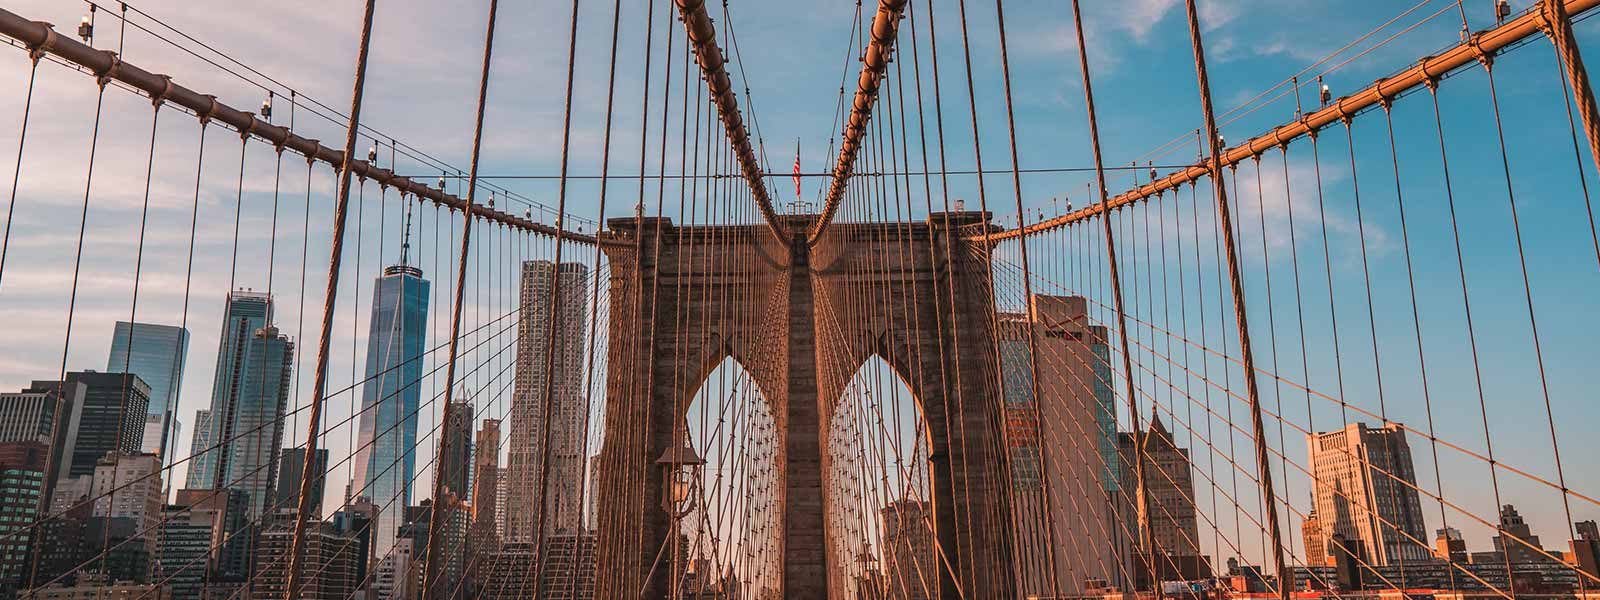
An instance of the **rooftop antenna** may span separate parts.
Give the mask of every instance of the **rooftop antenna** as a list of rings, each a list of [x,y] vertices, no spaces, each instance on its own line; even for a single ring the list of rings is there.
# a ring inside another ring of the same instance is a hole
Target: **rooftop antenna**
[[[401,265],[408,265],[410,227],[412,212],[412,206],[407,202],[403,239],[401,249],[402,251],[400,261]]]

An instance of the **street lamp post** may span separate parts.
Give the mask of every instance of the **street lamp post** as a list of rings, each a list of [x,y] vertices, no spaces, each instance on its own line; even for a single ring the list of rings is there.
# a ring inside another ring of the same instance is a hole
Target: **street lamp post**
[[[655,463],[661,469],[663,479],[661,503],[661,509],[671,517],[672,525],[669,530],[670,539],[662,541],[661,553],[657,554],[656,564],[660,563],[663,554],[670,546],[674,558],[669,561],[670,585],[677,586],[678,578],[676,558],[678,554],[677,540],[681,535],[681,521],[694,510],[697,497],[696,490],[702,478],[705,461],[697,455],[689,441],[686,431],[681,427],[674,432],[673,442]],[[656,566],[651,567],[652,576]]]
[[[662,502],[662,509],[676,520],[680,520],[694,509],[696,497],[695,492],[703,475],[705,461],[699,457],[689,442],[686,433],[680,429],[674,436],[680,442],[675,446],[670,446],[655,463],[662,470],[664,480]]]

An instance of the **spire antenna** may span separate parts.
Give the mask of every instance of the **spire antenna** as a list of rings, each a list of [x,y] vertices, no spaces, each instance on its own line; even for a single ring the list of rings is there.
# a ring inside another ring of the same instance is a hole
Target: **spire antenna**
[[[409,255],[409,239],[411,231],[410,227],[411,223],[412,209],[411,205],[407,203],[403,236],[400,261],[400,265],[409,265],[408,259]]]

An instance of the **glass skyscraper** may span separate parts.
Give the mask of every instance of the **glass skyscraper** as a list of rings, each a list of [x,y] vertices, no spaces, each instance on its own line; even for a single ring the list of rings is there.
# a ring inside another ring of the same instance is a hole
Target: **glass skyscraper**
[[[430,285],[419,268],[403,264],[387,267],[374,286],[357,443],[354,452],[350,499],[367,498],[377,507],[374,548],[375,556],[384,556],[390,551],[403,520],[404,509],[411,504],[415,464],[417,425]]]
[[[158,324],[118,321],[115,326],[106,372],[111,373],[133,372],[149,386],[148,418],[143,437],[142,451],[159,455],[165,463],[166,457],[165,449],[169,447],[179,390],[181,386],[189,333],[183,328]]]
[[[243,491],[247,496],[247,514],[254,519],[271,507],[276,476],[294,356],[294,343],[272,326],[272,298],[266,294],[236,290],[228,296],[209,411],[197,415],[192,460],[187,480],[189,488],[230,489]]]

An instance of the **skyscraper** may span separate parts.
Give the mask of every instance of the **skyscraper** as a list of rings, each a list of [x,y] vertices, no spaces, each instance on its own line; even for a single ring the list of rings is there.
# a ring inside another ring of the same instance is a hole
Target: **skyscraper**
[[[300,591],[302,600],[339,600],[353,597],[362,583],[367,558],[361,554],[367,545],[360,539],[368,530],[349,526],[352,520],[325,521],[313,515],[305,518],[305,535],[302,547],[304,586]],[[288,597],[288,575],[295,528],[294,518],[292,514],[289,519],[268,527],[259,537],[260,569],[253,583],[259,598]]]
[[[98,461],[93,474],[93,483],[90,495],[93,501],[92,517],[126,521],[132,524],[132,544],[139,544],[143,549],[146,563],[154,559],[157,546],[158,528],[162,519],[163,495],[164,488],[159,458],[152,454],[138,454],[108,453]]]
[[[1085,579],[1114,579],[1119,573],[1115,556],[1120,546],[1110,506],[1119,487],[1114,410],[1105,327],[1088,323],[1087,302],[1083,297],[1034,294],[1027,313],[1001,313],[1001,355],[1012,458],[1012,476],[1016,490],[1014,508],[1019,556],[1048,544],[1055,547],[1053,573],[1075,573],[1075,577],[1053,576],[1050,567],[1029,564],[1021,583],[1023,593],[1045,595],[1058,589],[1063,593],[1078,592]],[[1033,344],[1037,344],[1038,401],[1036,406],[1033,361],[1029,359]]]
[[[402,263],[387,267],[374,285],[357,441],[352,462],[351,497],[369,499],[378,512],[374,525],[376,555],[384,556],[394,544],[396,532],[402,523],[402,512],[412,501],[412,482],[415,476],[415,451],[423,350],[425,341],[430,285],[420,269]]]
[[[1305,559],[1306,564],[1319,566],[1327,564],[1326,548],[1320,545],[1322,539],[1322,524],[1315,510],[1309,510],[1302,521],[1301,528],[1302,540],[1304,545]]]
[[[134,373],[149,386],[149,398],[143,444],[140,451],[159,455],[164,462],[167,458],[164,449],[169,446],[169,437],[174,435],[171,430],[182,380],[189,334],[184,328],[158,324],[118,321],[115,326],[106,371],[113,373]]]
[[[130,454],[138,453],[142,447],[150,389],[142,379],[131,373],[68,372],[66,382],[83,384],[84,392],[77,430],[70,457],[69,477],[92,476],[100,459],[110,452]],[[47,389],[61,386],[59,381],[33,381],[31,389]]]
[[[1574,527],[1578,537],[1569,541],[1569,550],[1566,554],[1566,561],[1588,575],[1600,576],[1600,528],[1594,520],[1590,520],[1575,523]]]
[[[495,419],[484,419],[477,433],[474,463],[475,476],[471,499],[474,507],[472,543],[490,549],[497,544],[498,533],[497,518],[498,510],[500,427],[500,421]]]
[[[211,577],[216,566],[218,552],[215,548],[224,545],[226,511],[211,507],[194,507],[178,504],[165,506],[158,532],[155,580],[169,584],[174,598],[201,598],[206,580]]]
[[[32,553],[39,550],[34,543],[36,534],[31,530],[41,508],[39,499],[44,492],[48,446],[36,440],[0,442],[0,473],[5,474],[0,480],[0,514],[5,515],[0,521],[0,589],[18,590],[26,580]],[[11,594],[0,593],[0,597],[7,597]]]
[[[441,429],[442,443],[448,454],[440,457],[439,468],[445,491],[464,501],[470,501],[471,472],[473,451],[472,431],[471,426],[474,408],[470,401],[463,400],[451,402]]]
[[[1499,523],[1496,534],[1492,539],[1495,550],[1512,563],[1538,562],[1550,560],[1543,548],[1539,536],[1533,534],[1530,527],[1513,505],[1507,504],[1501,507],[1499,514]]]
[[[209,511],[214,519],[213,541],[207,546],[214,565],[209,581],[242,582],[249,572],[248,560],[252,534],[255,529],[247,514],[248,498],[244,492],[237,490],[183,489],[178,491],[173,506],[194,511]]]
[[[228,295],[209,412],[197,414],[193,458],[187,480],[188,488],[237,489],[247,493],[247,513],[252,519],[261,516],[275,499],[272,489],[275,484],[294,355],[294,343],[272,326],[272,300],[269,295],[236,290]],[[205,420],[209,427],[198,427]]]
[[[298,507],[298,500],[304,475],[306,451],[305,447],[296,446],[283,449],[280,462],[279,475],[276,485],[276,507],[294,509]],[[317,448],[311,474],[313,507],[320,515],[320,507],[324,496],[327,466],[329,454],[327,448]]]
[[[1437,559],[1460,563],[1467,563],[1469,555],[1464,538],[1459,530],[1451,527],[1447,527],[1436,530],[1434,554]],[[1316,557],[1309,555],[1310,548],[1308,546],[1308,564],[1322,564],[1318,562],[1309,562]]]
[[[544,535],[578,532],[582,522],[580,490],[584,468],[582,423],[584,410],[583,371],[587,307],[587,267],[580,263],[563,263],[558,267],[550,261],[527,261],[522,264],[518,349],[515,391],[512,401],[508,442],[507,494],[505,506],[517,506],[518,510],[506,511],[506,542],[532,542],[537,540],[541,513],[545,514]],[[559,312],[559,324],[553,333],[550,326],[553,305]],[[541,478],[547,486],[546,502],[540,506]],[[558,270],[561,284],[560,297],[553,297]],[[552,365],[550,381],[546,381],[547,361]],[[548,466],[548,478],[540,477],[544,466]],[[547,391],[550,403],[548,414],[545,409]],[[554,335],[554,355],[548,352]]]
[[[197,464],[201,459],[202,453],[208,450],[215,444],[211,437],[212,429],[212,412],[208,409],[200,409],[196,411],[190,451],[191,455],[196,457],[191,463],[187,474],[185,488],[207,489],[215,483],[214,478],[201,469],[197,468]]]
[[[474,450],[472,492],[471,496],[472,508],[471,522],[467,542],[467,559],[469,594],[481,591],[488,568],[481,564],[499,545],[497,526],[499,479],[500,420],[484,419],[480,428],[477,432]]]
[[[0,394],[0,442],[14,442],[31,441],[42,443],[49,447],[48,457],[53,457],[53,464],[46,467],[50,475],[45,478],[44,496],[49,497],[56,481],[67,477],[71,466],[71,458],[76,440],[86,386],[76,382],[64,386],[57,383],[44,382],[43,386],[29,387],[18,392]]]
[[[1138,590],[1150,584],[1147,578],[1153,565],[1162,580],[1191,580],[1210,576],[1209,564],[1198,554],[1199,539],[1192,466],[1188,450],[1178,446],[1172,434],[1157,415],[1152,413],[1148,430],[1141,436],[1120,432],[1118,442],[1123,493],[1118,494],[1117,514],[1123,523],[1116,531],[1126,531],[1136,537],[1128,542],[1139,556],[1131,561],[1130,569],[1135,575]],[[1137,459],[1143,454],[1147,503],[1142,519],[1138,496]],[[1143,551],[1144,527],[1149,527],[1154,538],[1153,559],[1146,558]],[[1136,452],[1136,440],[1142,437],[1143,452]]]
[[[1329,565],[1339,558],[1329,543],[1335,535],[1342,536],[1346,547],[1357,549],[1366,556],[1356,557],[1370,566],[1385,566],[1407,561],[1430,559],[1432,552],[1426,545],[1426,528],[1417,490],[1413,463],[1404,430],[1394,423],[1377,429],[1356,423],[1331,432],[1314,433],[1307,436],[1314,486],[1315,508],[1320,525],[1319,540],[1308,536],[1307,542],[1329,550],[1324,554]]]
[[[926,600],[936,596],[939,585],[939,574],[931,522],[932,512],[930,503],[911,499],[902,499],[890,503],[881,510],[883,522],[882,541],[884,548],[883,569],[888,588],[887,597],[908,600]]]
[[[102,456],[91,475],[73,478],[86,484],[75,502],[51,510],[64,515],[43,522],[37,582],[59,580],[63,583],[85,583],[98,576],[108,581],[149,582],[156,559],[157,539],[162,518],[162,482],[158,459],[152,454],[112,452]]]

